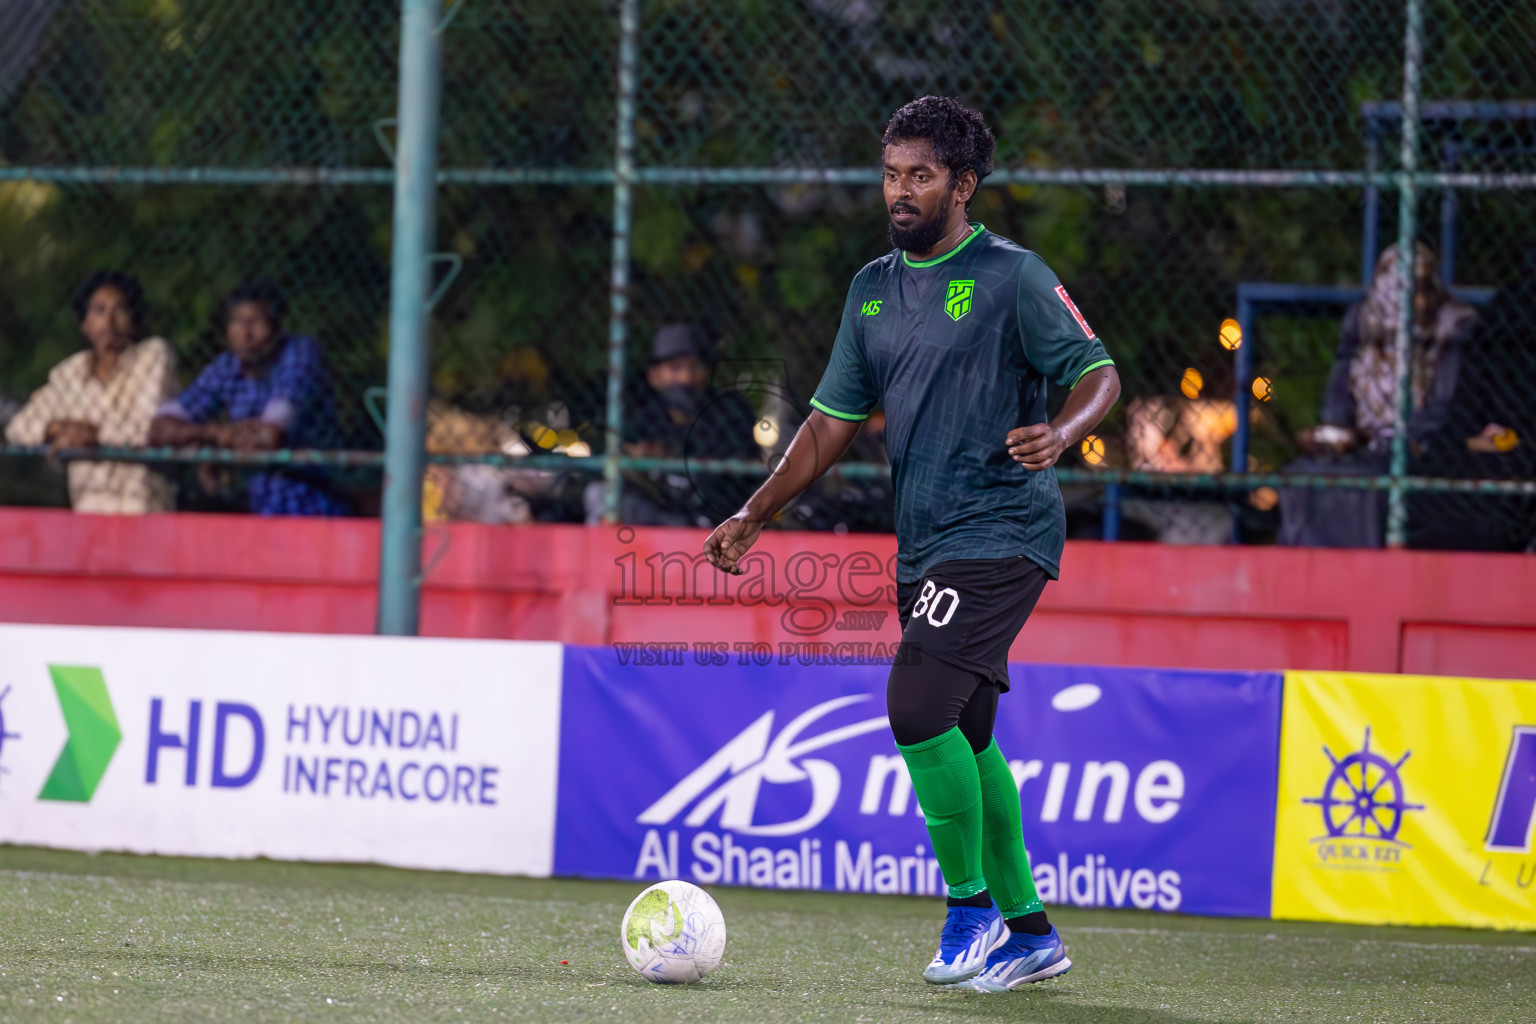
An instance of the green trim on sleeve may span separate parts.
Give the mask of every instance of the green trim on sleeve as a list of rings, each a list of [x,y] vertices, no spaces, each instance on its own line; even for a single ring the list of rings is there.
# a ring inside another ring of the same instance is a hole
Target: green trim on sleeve
[[[810,400],[811,406],[825,414],[841,420],[857,422],[867,420],[869,414],[856,415],[835,410],[823,404],[813,396]]]
[[[1073,383],[1072,387],[1076,387],[1086,375],[1094,370],[1108,366],[1112,367],[1115,365],[1112,359],[1106,358],[1090,365],[1081,372]]]
[[[902,258],[907,266],[914,268],[925,268],[937,265],[953,257],[985,231],[984,225],[977,223],[972,223],[973,231],[961,242],[948,252],[931,260],[916,262],[912,261],[907,253],[903,251]]]

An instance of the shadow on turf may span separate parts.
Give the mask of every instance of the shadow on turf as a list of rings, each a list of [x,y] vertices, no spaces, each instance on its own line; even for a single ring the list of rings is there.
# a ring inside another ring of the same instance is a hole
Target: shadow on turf
[[[1247,1024],[1241,1019],[1224,1020],[1205,1017],[1189,1017],[1166,1011],[1127,1007],[1120,1005],[1069,1001],[1078,995],[1069,987],[1073,982],[1064,979],[1060,982],[1049,982],[1006,993],[983,993],[971,991],[948,992],[943,1008],[948,1015],[973,1017],[980,1020],[1000,1019],[1017,1020],[1025,1017],[1033,1024]],[[934,1004],[907,1003],[906,1008],[916,1013],[934,1010]]]
[[[882,1002],[885,1009],[902,1011],[922,1019],[940,1010],[948,1017],[969,1017],[981,1020],[1027,1018],[1031,1024],[1250,1024],[1250,1020],[1184,1016],[1171,1012],[1109,1004],[1074,1001],[1082,994],[1072,988],[1074,979],[1055,980],[1005,993],[984,993],[972,990],[930,985],[913,976],[911,990],[887,989],[871,995],[870,1002]],[[699,986],[657,986],[636,975],[606,980],[606,984],[620,990],[669,989],[701,994],[714,992],[738,995],[756,990],[783,996],[796,986],[764,986],[739,977],[724,978],[717,974]],[[879,1012],[870,1007],[858,1008],[843,1000],[806,998],[805,1005],[852,1014]],[[929,998],[919,1001],[910,998],[920,993]]]

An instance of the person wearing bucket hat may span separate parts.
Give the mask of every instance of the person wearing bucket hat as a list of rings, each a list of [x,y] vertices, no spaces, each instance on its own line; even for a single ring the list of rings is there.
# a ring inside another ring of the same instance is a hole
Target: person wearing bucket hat
[[[736,392],[717,392],[711,385],[717,349],[706,327],[696,323],[677,322],[664,325],[653,335],[642,381],[636,381],[626,402],[622,433],[625,454],[632,456],[695,459],[754,459],[760,454],[752,433],[756,415],[744,397]],[[639,525],[712,525],[715,510],[736,506],[744,496],[741,481],[713,474],[649,471],[626,473],[620,513],[623,522]],[[590,524],[601,518],[602,486],[594,482],[586,493],[587,520]]]

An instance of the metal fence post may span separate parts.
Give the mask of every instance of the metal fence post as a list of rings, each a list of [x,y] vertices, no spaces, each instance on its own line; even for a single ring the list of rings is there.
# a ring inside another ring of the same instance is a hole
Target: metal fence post
[[[624,383],[628,334],[629,275],[634,168],[638,36],[640,11],[640,0],[622,0],[620,11],[620,31],[617,74],[617,108],[609,336],[604,473],[604,522],[617,523],[620,516],[622,477],[620,470]]]
[[[418,632],[425,413],[428,383],[429,254],[434,246],[440,77],[439,0],[402,0],[389,337],[388,390],[377,631],[382,634],[413,635]]]
[[[1401,164],[1398,174],[1400,198],[1399,209],[1398,266],[1401,292],[1395,348],[1397,372],[1394,432],[1392,436],[1387,534],[1387,546],[1403,547],[1406,542],[1408,513],[1405,480],[1407,475],[1409,450],[1408,426],[1412,413],[1412,344],[1414,320],[1414,248],[1416,237],[1416,185],[1423,26],[1422,0],[1406,0],[1404,79],[1401,118]]]

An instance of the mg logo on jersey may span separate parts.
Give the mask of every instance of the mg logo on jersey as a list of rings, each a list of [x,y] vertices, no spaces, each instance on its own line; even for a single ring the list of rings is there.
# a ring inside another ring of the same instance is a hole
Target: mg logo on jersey
[[[764,836],[790,836],[813,828],[826,819],[835,806],[841,787],[841,773],[831,762],[804,755],[886,728],[889,720],[883,715],[802,738],[802,734],[817,721],[843,708],[872,699],[868,694],[843,697],[817,704],[788,723],[776,736],[772,734],[776,711],[763,714],[639,815],[637,822],[644,825],[667,825],[692,804],[684,825],[701,827],[718,811],[720,827],[744,834]],[[757,800],[763,784],[799,783],[808,780],[811,784],[810,806],[801,817],[783,823],[754,823]]]
[[[957,321],[963,317],[971,310],[975,280],[954,280],[949,282],[946,293],[945,302],[945,310],[952,320]]]

